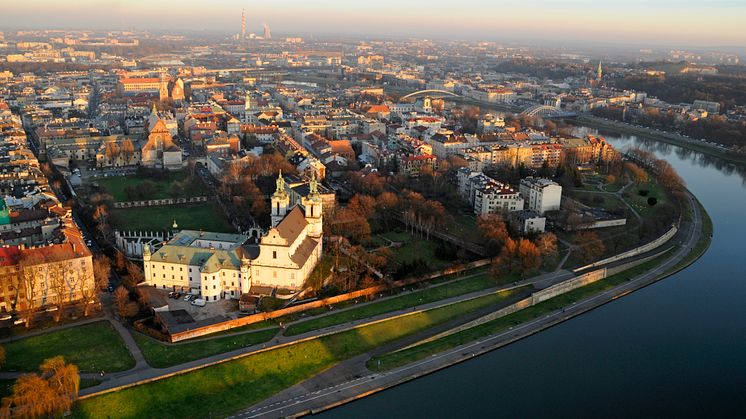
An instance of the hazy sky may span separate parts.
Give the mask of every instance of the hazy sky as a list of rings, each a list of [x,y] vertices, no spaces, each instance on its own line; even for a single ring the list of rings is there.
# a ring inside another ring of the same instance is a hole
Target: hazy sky
[[[454,0],[285,0],[281,1],[189,0],[0,0],[0,28],[35,28],[39,27],[113,29],[177,29],[239,31],[241,8],[247,8],[247,31],[260,33],[262,23],[269,23],[274,34],[348,34],[377,36],[381,35],[471,39],[537,39],[607,41],[618,43],[640,43],[708,46],[721,45],[746,46],[746,0]]]

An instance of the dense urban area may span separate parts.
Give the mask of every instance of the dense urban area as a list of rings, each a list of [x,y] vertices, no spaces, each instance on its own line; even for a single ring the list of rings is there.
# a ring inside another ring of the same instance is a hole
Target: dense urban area
[[[708,216],[670,164],[639,148],[616,149],[604,138],[603,131],[634,133],[735,162],[746,161],[746,72],[734,53],[650,49],[614,54],[473,42],[274,36],[267,24],[259,35],[242,30],[228,37],[147,32],[34,30],[0,32],[0,392],[2,417],[143,417],[282,416],[313,412],[473,356],[465,347],[493,335],[495,348],[578,314],[688,266],[707,249],[712,229]]]

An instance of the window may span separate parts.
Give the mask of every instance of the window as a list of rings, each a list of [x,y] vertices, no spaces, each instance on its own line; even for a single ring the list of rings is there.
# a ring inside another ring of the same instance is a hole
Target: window
[[[216,289],[216,285],[213,285],[213,289]]]
[[[191,273],[192,272],[192,268],[189,268],[189,272]]]
[[[277,252],[275,251],[273,251],[273,259],[276,259],[277,257]]]
[[[167,278],[166,277],[165,273],[164,275],[163,273],[163,279]]]

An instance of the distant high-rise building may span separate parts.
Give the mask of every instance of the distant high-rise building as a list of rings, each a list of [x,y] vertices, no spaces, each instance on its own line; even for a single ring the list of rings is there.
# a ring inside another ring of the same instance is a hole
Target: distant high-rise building
[[[269,25],[265,24],[264,25],[264,31],[263,38],[266,39],[271,39],[271,33]]]
[[[600,60],[599,63],[597,71],[597,79],[601,79],[603,75],[602,68],[602,64]]]
[[[241,20],[241,35],[240,39],[245,39],[245,9],[242,9]]]

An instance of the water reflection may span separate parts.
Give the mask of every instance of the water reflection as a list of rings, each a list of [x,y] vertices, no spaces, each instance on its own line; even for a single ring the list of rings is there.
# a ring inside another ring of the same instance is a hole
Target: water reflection
[[[637,147],[650,151],[674,165],[712,218],[715,234],[709,251],[693,265],[659,282],[555,327],[486,355],[324,413],[325,418],[508,417],[742,417],[746,407],[743,391],[746,386],[746,303],[746,284],[743,273],[743,239],[746,235],[746,188],[744,170],[692,151],[635,137],[602,133],[616,148]]]
[[[593,129],[585,127],[580,127],[573,131],[578,135],[583,135],[590,133],[603,136],[618,148],[624,150],[630,148],[637,148],[652,152],[662,158],[674,155],[682,160],[691,162],[703,168],[714,167],[719,171],[726,175],[736,174],[741,177],[742,184],[746,185],[746,167],[733,164],[705,154],[670,144],[631,135],[621,135],[616,133]]]

